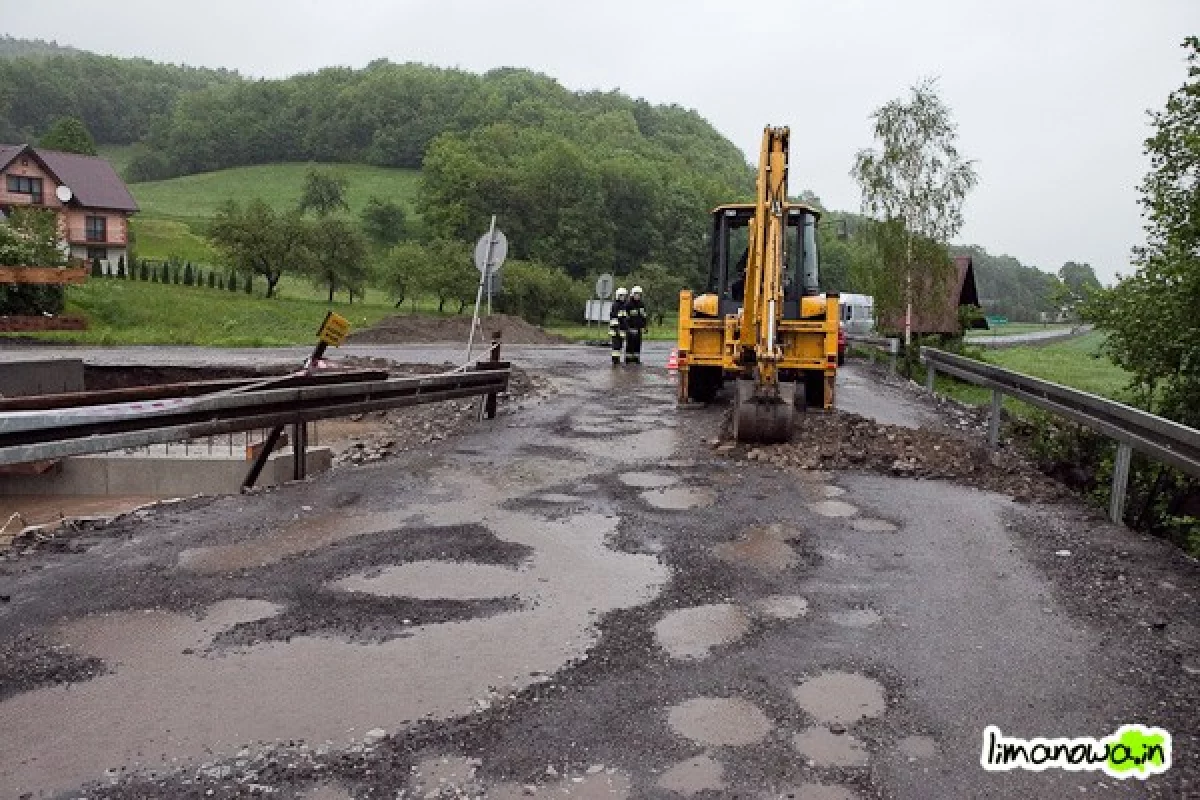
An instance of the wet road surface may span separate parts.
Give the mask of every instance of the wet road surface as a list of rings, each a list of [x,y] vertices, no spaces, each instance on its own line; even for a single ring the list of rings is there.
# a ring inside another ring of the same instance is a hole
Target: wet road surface
[[[0,694],[0,797],[306,797],[708,797],[889,798],[1180,796],[1182,783],[1116,781],[1099,773],[987,773],[978,766],[983,728],[991,724],[1018,736],[1103,736],[1123,722],[1156,723],[1164,708],[1130,670],[1118,636],[1068,608],[1053,576],[1037,566],[1015,531],[1049,525],[1061,512],[950,484],[862,474],[779,470],[718,454],[709,445],[727,413],[722,405],[676,410],[672,380],[663,370],[596,367],[605,353],[584,352],[571,368],[548,366],[555,392],[438,450],[334,473],[267,493],[193,501],[78,539],[76,552],[44,553],[0,570],[0,638],[38,636],[49,660],[90,659],[91,678]],[[874,390],[866,373],[847,370],[844,402],[891,415],[887,422],[921,424],[922,408]]]

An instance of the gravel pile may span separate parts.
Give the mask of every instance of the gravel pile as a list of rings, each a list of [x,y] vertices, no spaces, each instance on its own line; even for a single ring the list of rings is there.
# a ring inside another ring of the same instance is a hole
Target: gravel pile
[[[797,420],[792,440],[784,444],[759,446],[739,445],[731,441],[716,441],[717,449],[748,460],[765,462],[776,466],[812,470],[865,470],[903,477],[950,480],[962,484],[1009,494],[1021,502],[1059,500],[1070,496],[1070,491],[1045,475],[1013,448],[1003,448],[991,453],[986,446],[986,440],[974,432],[970,435],[886,425],[851,413],[805,414]],[[966,413],[961,421],[962,430],[973,430],[979,424]]]

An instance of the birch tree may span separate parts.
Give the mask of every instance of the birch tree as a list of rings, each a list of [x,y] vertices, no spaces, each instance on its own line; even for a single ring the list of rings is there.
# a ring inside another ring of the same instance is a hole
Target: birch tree
[[[901,237],[900,247],[880,245],[880,268],[903,285],[904,333],[905,345],[911,344],[914,298],[914,274],[923,271],[921,287],[936,287],[940,281],[937,271],[950,266],[945,244],[962,229],[962,202],[978,180],[972,161],[963,159],[957,148],[957,131],[949,109],[937,95],[935,80],[929,78],[911,88],[910,98],[893,100],[874,112],[874,135],[878,149],[864,149],[857,154],[851,174],[861,187],[863,213],[880,223],[879,230],[894,243],[897,231]],[[930,263],[930,244],[941,256]]]

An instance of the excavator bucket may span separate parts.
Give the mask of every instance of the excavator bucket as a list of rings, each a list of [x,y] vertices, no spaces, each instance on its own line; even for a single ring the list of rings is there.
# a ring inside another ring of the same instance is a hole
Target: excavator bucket
[[[790,440],[795,406],[795,383],[781,382],[768,389],[758,386],[754,380],[743,379],[736,382],[736,397],[733,412],[733,435],[738,442],[767,444],[784,442]]]

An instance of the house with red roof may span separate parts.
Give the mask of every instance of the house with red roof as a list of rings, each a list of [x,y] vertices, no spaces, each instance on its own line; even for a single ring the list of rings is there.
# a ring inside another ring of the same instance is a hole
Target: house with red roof
[[[37,148],[27,145],[0,145],[0,216],[18,206],[51,210],[57,213],[61,240],[71,259],[100,260],[106,272],[115,272],[120,258],[128,258],[129,217],[139,209],[127,187],[110,164],[102,158]]]

